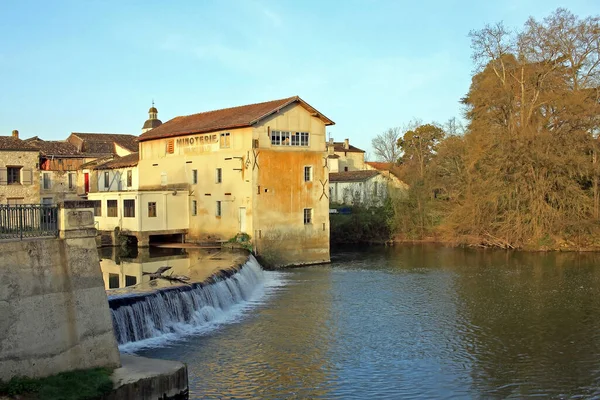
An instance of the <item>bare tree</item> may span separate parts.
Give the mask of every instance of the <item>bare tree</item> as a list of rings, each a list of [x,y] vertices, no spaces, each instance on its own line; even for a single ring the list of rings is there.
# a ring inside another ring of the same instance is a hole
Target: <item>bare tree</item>
[[[389,129],[372,139],[372,143],[373,152],[377,160],[387,162],[396,163],[401,154],[400,149],[397,145],[398,140],[402,134],[402,128],[399,127],[389,128]]]
[[[442,125],[442,129],[444,130],[445,134],[451,136],[462,135],[465,133],[465,129],[463,124],[455,117],[451,117],[447,122]]]

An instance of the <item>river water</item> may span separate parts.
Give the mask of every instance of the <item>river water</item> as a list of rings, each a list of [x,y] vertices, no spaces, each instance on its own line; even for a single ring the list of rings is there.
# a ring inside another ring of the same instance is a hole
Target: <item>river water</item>
[[[190,398],[307,398],[392,399],[513,398],[536,397],[563,398],[600,398],[600,255],[567,253],[525,253],[446,248],[426,245],[370,248],[334,251],[332,264],[294,269],[283,272],[265,272],[265,285],[231,317],[207,330],[137,351],[138,355],[184,361],[189,367]]]

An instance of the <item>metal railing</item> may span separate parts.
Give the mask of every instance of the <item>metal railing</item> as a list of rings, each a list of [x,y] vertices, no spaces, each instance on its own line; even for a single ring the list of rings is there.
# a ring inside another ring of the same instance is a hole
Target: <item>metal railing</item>
[[[22,205],[0,205],[0,239],[20,239],[34,237],[58,236],[59,227],[58,224],[58,206],[53,205],[33,204],[24,204]]]

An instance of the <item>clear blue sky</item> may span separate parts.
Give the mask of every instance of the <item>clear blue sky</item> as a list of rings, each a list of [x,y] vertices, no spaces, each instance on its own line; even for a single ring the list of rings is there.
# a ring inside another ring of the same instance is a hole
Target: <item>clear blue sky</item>
[[[442,122],[454,116],[461,116],[460,98],[468,91],[472,70],[468,31],[501,20],[511,27],[521,27],[529,15],[540,19],[562,5],[580,16],[600,14],[600,0],[413,1],[339,0],[275,0],[105,1],[96,0],[50,1],[0,0],[0,135],[9,135],[12,129],[19,129],[22,137],[39,136],[45,139],[65,139],[72,131],[91,132],[139,133],[153,98],[163,122],[180,115],[298,95],[337,123],[328,130],[337,141],[346,138],[359,147],[369,151],[371,138],[389,127],[402,125],[414,117]]]

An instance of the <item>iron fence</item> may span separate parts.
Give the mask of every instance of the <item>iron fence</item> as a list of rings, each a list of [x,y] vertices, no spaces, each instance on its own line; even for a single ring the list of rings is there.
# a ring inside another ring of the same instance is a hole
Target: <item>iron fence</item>
[[[58,236],[58,206],[39,204],[25,204],[23,205],[0,205],[0,239],[12,239],[16,238],[20,239],[32,237]]]

